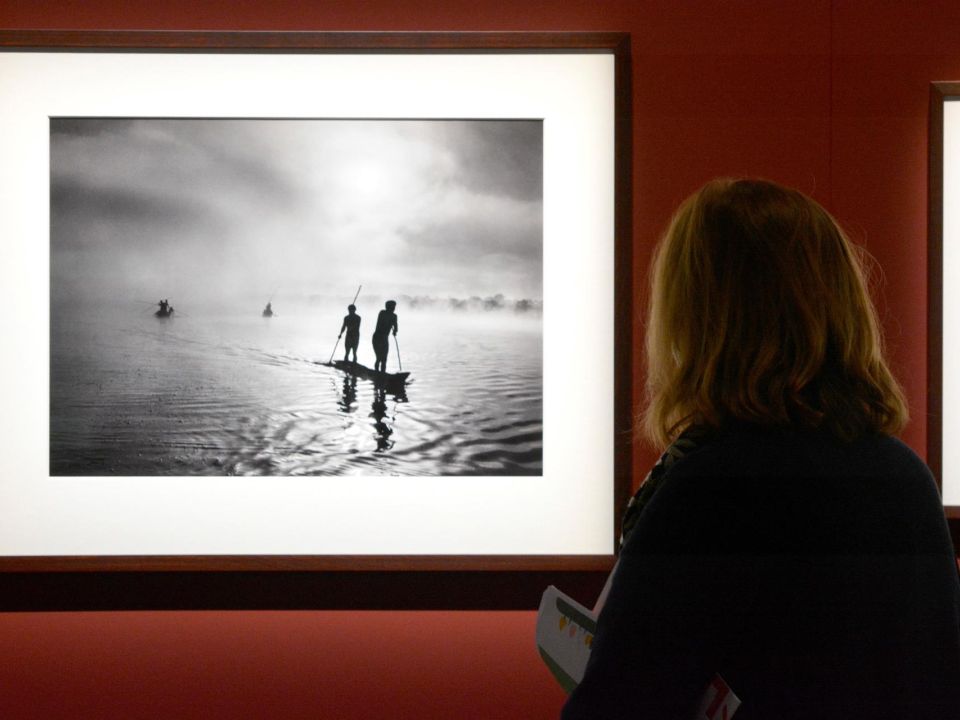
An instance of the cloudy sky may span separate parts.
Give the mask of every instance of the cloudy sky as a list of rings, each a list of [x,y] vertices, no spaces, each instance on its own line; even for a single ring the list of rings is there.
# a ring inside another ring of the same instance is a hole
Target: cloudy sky
[[[501,293],[512,298],[542,298],[542,124],[538,121],[435,121],[72,119],[51,119],[51,280],[54,299],[170,296],[198,301],[238,299],[269,294],[351,296],[360,283],[373,295],[486,296]]]

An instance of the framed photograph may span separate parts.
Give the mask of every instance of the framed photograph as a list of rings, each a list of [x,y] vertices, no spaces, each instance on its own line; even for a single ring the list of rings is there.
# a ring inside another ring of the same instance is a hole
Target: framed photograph
[[[7,32],[0,34],[0,211],[4,352],[0,510],[1,609],[162,608],[534,608],[548,583],[593,600],[612,564],[619,522],[631,485],[633,323],[630,40],[627,34]]]
[[[957,405],[960,400],[960,293],[956,285],[960,275],[960,82],[937,82],[931,84],[929,136],[928,289],[928,463],[937,479],[955,543],[960,539],[960,412]]]

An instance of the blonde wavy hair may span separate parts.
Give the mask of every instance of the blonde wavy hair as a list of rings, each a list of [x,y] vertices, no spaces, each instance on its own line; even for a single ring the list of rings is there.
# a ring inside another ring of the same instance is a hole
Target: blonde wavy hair
[[[867,290],[865,254],[852,244],[826,209],[801,193],[767,181],[720,179],[709,182],[680,206],[656,252],[651,275],[651,294],[646,339],[648,404],[641,423],[648,438],[664,446],[690,425],[722,426],[732,419],[770,425],[826,429],[839,439],[850,440],[867,433],[898,433],[909,416],[903,392],[886,363],[877,314]]]

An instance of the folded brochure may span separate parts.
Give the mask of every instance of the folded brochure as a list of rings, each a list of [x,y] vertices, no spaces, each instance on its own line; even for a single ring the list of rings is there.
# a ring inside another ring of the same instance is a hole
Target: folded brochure
[[[536,635],[538,650],[544,662],[566,692],[572,691],[582,679],[589,658],[596,629],[597,617],[609,587],[609,580],[594,610],[589,610],[551,585],[545,591],[542,597],[537,620]],[[730,720],[741,702],[718,673],[708,685],[695,718],[699,720]]]

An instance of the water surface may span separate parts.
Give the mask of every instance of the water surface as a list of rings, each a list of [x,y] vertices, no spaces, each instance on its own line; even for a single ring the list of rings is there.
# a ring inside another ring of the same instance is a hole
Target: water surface
[[[426,313],[398,311],[400,363],[412,375],[405,389],[391,392],[322,364],[331,359],[343,310],[306,307],[287,314],[278,303],[276,317],[261,318],[257,307],[244,314],[181,309],[170,319],[154,318],[148,305],[105,308],[53,307],[51,333],[51,473],[57,475],[538,475],[542,473],[542,337],[540,317],[518,317],[507,311],[487,313]],[[364,321],[358,361],[373,367],[370,337],[377,310],[360,308]],[[392,343],[388,370],[398,371],[397,346]],[[343,357],[340,344],[334,358]]]

